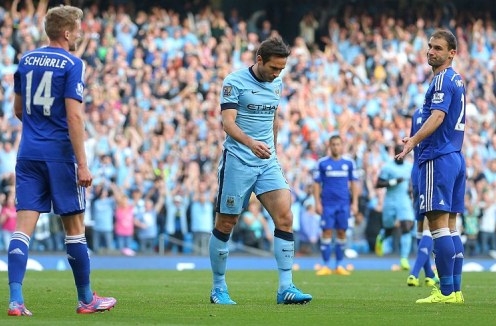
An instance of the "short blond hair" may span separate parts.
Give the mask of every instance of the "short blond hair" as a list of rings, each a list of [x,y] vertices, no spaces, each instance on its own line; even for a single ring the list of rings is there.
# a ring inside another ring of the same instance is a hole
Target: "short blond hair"
[[[83,16],[83,11],[79,8],[73,6],[65,5],[50,8],[47,12],[44,23],[45,27],[45,32],[49,39],[53,40],[57,39],[62,36],[65,31],[72,31],[76,28],[78,20],[80,21]]]

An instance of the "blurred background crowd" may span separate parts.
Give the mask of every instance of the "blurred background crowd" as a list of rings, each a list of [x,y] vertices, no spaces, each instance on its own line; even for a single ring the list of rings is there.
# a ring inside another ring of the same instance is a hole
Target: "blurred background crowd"
[[[84,104],[87,120],[86,149],[95,184],[87,190],[87,228],[90,247],[96,253],[193,253],[206,255],[208,239],[213,225],[218,163],[225,135],[220,122],[219,96],[223,78],[232,71],[253,65],[258,44],[271,35],[281,35],[293,50],[283,74],[284,86],[279,111],[278,157],[293,191],[294,230],[298,240],[296,248],[299,254],[317,254],[320,231],[311,196],[312,170],[318,158],[326,154],[326,144],[331,134],[339,133],[344,139],[346,153],[356,161],[361,180],[360,214],[351,218],[352,225],[348,241],[350,247],[361,253],[369,252],[379,231],[383,191],[375,188],[378,173],[383,164],[392,158],[393,146],[410,131],[410,114],[423,103],[423,97],[432,76],[426,60],[427,40],[436,27],[449,27],[458,38],[458,51],[454,65],[466,82],[468,127],[464,147],[468,171],[466,212],[460,216],[460,227],[466,240],[467,255],[487,255],[496,250],[496,136],[495,129],[496,91],[496,37],[494,9],[481,1],[287,1],[115,1],[71,1],[84,9],[84,37],[77,54],[86,62],[86,89]],[[47,7],[61,3],[47,0],[5,0],[0,10],[0,200],[1,250],[5,250],[15,222],[13,175],[21,125],[13,113],[13,77],[20,54],[47,43],[42,26]],[[260,254],[270,251],[273,226],[255,199],[242,216],[232,238],[233,247]],[[42,251],[63,250],[63,235],[59,221],[44,213],[40,218],[32,243],[33,249]]]

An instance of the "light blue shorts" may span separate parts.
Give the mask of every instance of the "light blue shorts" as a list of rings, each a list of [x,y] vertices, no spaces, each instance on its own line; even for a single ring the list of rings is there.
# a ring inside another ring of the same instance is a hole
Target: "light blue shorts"
[[[239,215],[247,207],[252,191],[257,196],[267,192],[282,189],[290,189],[289,185],[277,160],[273,159],[269,160],[266,165],[258,166],[248,166],[236,157],[225,150],[218,166],[218,178],[219,188],[216,205],[216,212],[224,214]]]
[[[402,201],[398,201],[390,203],[385,202],[384,204],[382,216],[382,222],[384,228],[393,228],[396,221],[414,221],[415,219],[413,205],[409,199]]]

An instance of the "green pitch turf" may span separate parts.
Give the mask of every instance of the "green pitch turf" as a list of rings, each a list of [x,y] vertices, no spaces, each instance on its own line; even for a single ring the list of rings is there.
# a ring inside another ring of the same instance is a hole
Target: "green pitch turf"
[[[465,273],[463,288],[466,303],[462,305],[436,304],[418,305],[415,300],[429,295],[431,289],[424,287],[412,288],[406,286],[407,273],[383,271],[356,271],[349,277],[333,275],[324,277],[316,277],[313,271],[294,271],[295,285],[314,296],[313,301],[306,305],[286,306],[276,304],[277,273],[273,271],[229,271],[227,275],[231,296],[238,303],[235,307],[214,305],[209,302],[211,276],[209,271],[108,271],[98,270],[91,273],[93,289],[102,295],[116,296],[118,302],[115,308],[109,312],[89,315],[79,315],[75,314],[76,300],[71,271],[46,271],[40,272],[28,271],[25,281],[24,292],[27,307],[33,312],[34,317],[10,317],[6,316],[8,300],[7,272],[1,272],[0,277],[3,285],[0,292],[4,309],[0,314],[0,325],[208,325],[406,325],[496,325],[495,294],[496,274],[491,272]]]

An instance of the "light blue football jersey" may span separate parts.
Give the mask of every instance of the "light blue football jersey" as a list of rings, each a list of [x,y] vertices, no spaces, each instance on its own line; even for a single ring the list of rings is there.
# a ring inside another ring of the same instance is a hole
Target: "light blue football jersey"
[[[411,201],[408,191],[412,168],[412,164],[406,161],[402,164],[398,164],[393,160],[391,160],[385,164],[381,170],[379,176],[380,179],[387,180],[395,179],[399,178],[403,178],[403,181],[394,186],[388,186],[384,201],[384,205],[387,205],[389,203],[395,204],[404,203],[410,205]]]
[[[272,154],[269,160],[276,159],[276,155],[274,145],[274,136],[273,127],[274,117],[277,111],[282,90],[282,81],[279,76],[271,82],[265,82],[258,79],[250,67],[230,73],[224,80],[220,98],[221,110],[232,109],[237,110],[236,123],[243,132],[250,137],[256,140],[266,143],[271,149]],[[248,147],[238,142],[227,134],[223,148],[249,166],[259,166],[269,164],[268,160],[256,157]]]

